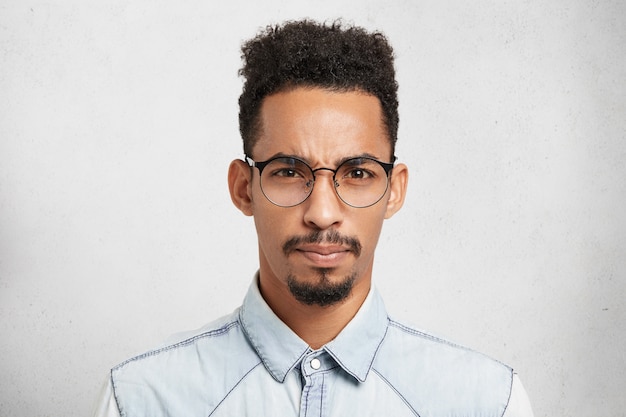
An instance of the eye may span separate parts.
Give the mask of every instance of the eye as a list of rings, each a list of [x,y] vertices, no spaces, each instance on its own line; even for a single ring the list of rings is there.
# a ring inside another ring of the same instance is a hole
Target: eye
[[[362,168],[352,168],[346,172],[343,176],[344,178],[355,179],[366,179],[371,178],[373,177],[373,173],[369,171]]]
[[[301,180],[310,177],[310,169],[302,162],[294,158],[279,158],[273,161],[267,166],[268,177],[278,180]]]
[[[302,177],[301,173],[293,169],[287,168],[284,168],[273,171],[272,175],[275,176],[280,177],[291,178],[295,178]]]

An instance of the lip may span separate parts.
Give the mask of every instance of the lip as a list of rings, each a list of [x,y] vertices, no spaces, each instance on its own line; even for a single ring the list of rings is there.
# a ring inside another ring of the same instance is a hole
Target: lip
[[[318,267],[330,268],[339,266],[343,261],[351,252],[349,248],[342,246],[331,245],[327,246],[321,245],[303,245],[295,249],[295,252],[301,254],[306,259]]]

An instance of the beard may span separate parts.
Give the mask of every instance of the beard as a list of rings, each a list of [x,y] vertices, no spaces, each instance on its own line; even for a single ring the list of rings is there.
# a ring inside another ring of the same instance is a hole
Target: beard
[[[330,271],[328,268],[315,268],[319,275],[319,280],[315,283],[301,282],[292,274],[288,276],[287,281],[288,287],[292,295],[300,302],[309,305],[317,305],[324,307],[336,304],[345,300],[351,293],[356,277],[354,273],[345,277],[339,282],[334,283],[329,280],[328,275]]]
[[[351,294],[354,283],[356,279],[356,274],[354,271],[349,275],[345,276],[341,281],[335,282],[331,282],[329,276],[332,271],[332,268],[313,268],[320,278],[315,282],[304,282],[298,279],[294,274],[290,274],[287,278],[287,282],[289,290],[296,300],[308,305],[318,305],[323,307],[332,305],[343,301]],[[283,253],[288,257],[301,243],[322,243],[341,244],[347,247],[357,259],[360,256],[362,247],[359,241],[356,237],[344,236],[335,230],[331,230],[326,232],[316,231],[304,236],[295,236],[286,241],[283,245]]]

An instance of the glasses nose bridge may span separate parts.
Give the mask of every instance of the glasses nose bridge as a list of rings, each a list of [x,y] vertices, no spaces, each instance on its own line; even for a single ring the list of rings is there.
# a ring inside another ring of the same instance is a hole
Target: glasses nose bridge
[[[311,169],[311,171],[313,175],[313,184],[315,184],[317,177],[316,178],[316,173],[323,170],[330,171],[332,174],[333,185],[335,189],[339,186],[336,180],[337,169],[334,170],[330,168],[324,167],[319,167],[321,168]]]
[[[336,168],[335,170],[334,170],[330,168],[324,167],[319,167],[321,168],[311,169],[311,171],[315,178],[315,173],[322,170],[326,170],[332,172],[333,174],[333,178],[334,178],[337,172]]]

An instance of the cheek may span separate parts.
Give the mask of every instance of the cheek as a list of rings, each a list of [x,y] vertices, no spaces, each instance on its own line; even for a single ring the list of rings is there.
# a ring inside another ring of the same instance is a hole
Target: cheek
[[[288,213],[282,208],[273,205],[269,206],[263,203],[256,203],[254,209],[254,220],[258,238],[261,248],[267,257],[273,257],[277,255],[282,256],[282,246],[285,241],[295,233],[294,220],[295,216]]]
[[[360,219],[358,228],[357,229],[357,234],[363,246],[363,250],[372,255],[375,249],[381,232],[384,219],[384,211],[376,210],[366,216],[365,215]]]
[[[266,213],[261,213],[257,210],[254,215],[254,219],[257,232],[259,239],[268,242],[273,242],[280,241],[280,232],[283,228],[281,224],[278,224],[275,216],[271,216]]]
[[[280,228],[268,222],[263,220],[263,218],[255,217],[255,223],[259,248],[259,255],[262,259],[262,262],[267,262],[271,265],[273,269],[282,263],[282,250],[281,248],[284,237],[280,235],[278,231]]]

